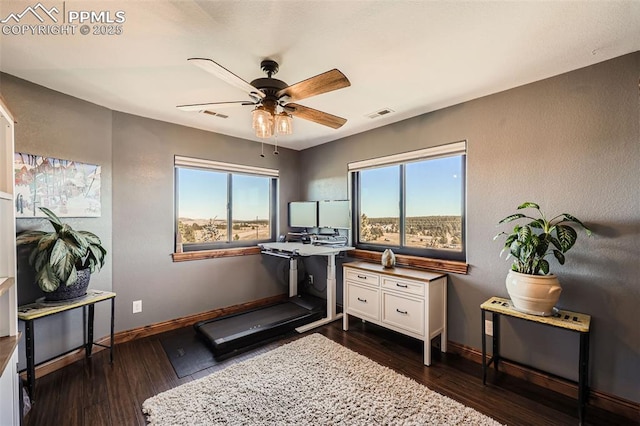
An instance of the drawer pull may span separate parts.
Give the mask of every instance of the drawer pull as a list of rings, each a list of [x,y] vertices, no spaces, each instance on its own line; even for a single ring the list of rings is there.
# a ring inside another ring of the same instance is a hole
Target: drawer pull
[[[367,279],[367,278],[366,276],[358,275],[356,276],[360,279]]]
[[[405,285],[398,283],[396,283],[396,286],[402,288],[408,288],[408,285],[405,284]]]
[[[364,303],[367,303],[367,300],[365,299],[359,298],[361,297],[357,297],[357,300]]]
[[[399,309],[396,309],[397,312],[401,314],[406,315],[408,314],[408,311],[403,311]]]

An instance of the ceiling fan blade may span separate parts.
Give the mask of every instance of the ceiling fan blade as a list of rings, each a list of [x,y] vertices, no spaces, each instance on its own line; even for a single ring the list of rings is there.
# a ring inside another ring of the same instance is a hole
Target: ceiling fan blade
[[[204,58],[189,58],[188,61],[208,72],[209,72],[227,83],[240,89],[250,94],[254,94],[260,98],[263,98],[267,95],[244,80],[222,66],[210,59]]]
[[[254,103],[246,101],[233,101],[231,102],[205,103],[201,104],[179,105],[178,104],[177,108],[183,111],[194,112],[202,112],[213,108],[217,109],[224,108],[251,105],[255,105]]]
[[[279,91],[276,95],[279,98],[285,95],[289,97],[291,101],[295,101],[328,92],[351,86],[350,82],[344,74],[336,69],[334,69],[318,75],[294,84]]]
[[[284,110],[294,116],[336,129],[342,127],[347,121],[346,119],[324,112],[293,103],[289,103],[283,106]]]

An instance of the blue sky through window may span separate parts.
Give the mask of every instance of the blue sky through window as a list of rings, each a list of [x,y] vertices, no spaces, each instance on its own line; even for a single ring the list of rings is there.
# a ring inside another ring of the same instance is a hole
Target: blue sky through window
[[[462,156],[456,156],[406,164],[406,217],[429,216],[460,216],[462,212],[461,188],[462,182]]]
[[[257,176],[241,175],[236,175],[233,175],[232,189],[233,210],[233,221],[244,220],[253,220],[257,219],[269,220],[269,210],[270,206],[269,199],[270,178]]]
[[[215,217],[219,220],[227,220],[227,173],[185,168],[178,168],[179,194],[179,217],[195,219],[211,219]],[[255,220],[256,216],[260,219],[269,220],[269,193],[270,178],[264,177],[233,174],[233,220]]]
[[[406,217],[425,216],[436,216],[447,215],[458,216],[462,214],[461,200],[462,170],[462,156],[454,156],[410,163],[406,165]],[[399,165],[390,166],[360,171],[361,211],[369,217],[399,217]]]
[[[195,219],[208,219],[216,217],[219,219],[226,219],[227,181],[226,173],[208,171],[184,168],[178,168],[179,191],[179,217]]]
[[[400,176],[399,171],[399,166],[382,167],[360,171],[360,192],[361,212],[369,217],[399,217],[399,180]]]

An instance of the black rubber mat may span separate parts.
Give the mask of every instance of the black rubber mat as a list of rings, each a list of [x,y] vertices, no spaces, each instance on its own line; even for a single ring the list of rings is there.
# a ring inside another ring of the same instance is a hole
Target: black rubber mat
[[[169,332],[160,338],[160,342],[168,357],[179,379],[218,364],[213,354],[207,346],[197,335],[193,327],[186,327],[181,329]]]
[[[294,330],[268,338],[263,339],[251,345],[244,346],[233,351],[219,356],[214,356],[212,350],[196,332],[192,326],[164,333],[159,339],[162,346],[178,378],[180,378],[197,373],[213,366],[222,365],[221,369],[227,361],[241,361],[245,358],[249,358],[260,352],[259,348],[268,343],[282,338],[289,337],[298,334]]]

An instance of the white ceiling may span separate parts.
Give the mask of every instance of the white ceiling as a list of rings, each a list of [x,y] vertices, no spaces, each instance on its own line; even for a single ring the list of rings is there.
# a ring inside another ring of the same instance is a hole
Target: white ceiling
[[[218,111],[230,115],[227,119],[176,110],[178,104],[249,100],[245,93],[186,61],[190,57],[211,58],[247,81],[265,76],[258,65],[263,58],[275,59],[281,66],[276,78],[292,84],[336,67],[350,79],[351,87],[301,100],[300,104],[346,118],[348,123],[336,130],[294,117],[294,135],[278,138],[278,145],[300,150],[468,100],[508,89],[640,50],[640,0],[619,1],[320,1],[300,0],[278,1],[40,1],[49,10],[54,6],[67,13],[78,10],[126,12],[121,35],[81,35],[77,27],[74,35],[0,35],[0,69],[7,73],[111,109],[256,141],[251,129],[250,106]],[[39,0],[25,1],[1,1],[0,20],[37,4]],[[386,107],[396,112],[373,120],[365,116]],[[20,24],[39,24],[33,15],[23,15]]]

